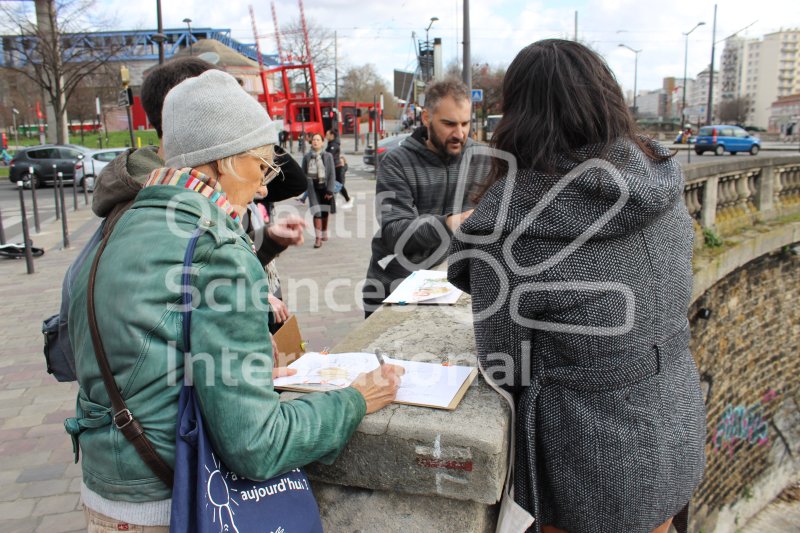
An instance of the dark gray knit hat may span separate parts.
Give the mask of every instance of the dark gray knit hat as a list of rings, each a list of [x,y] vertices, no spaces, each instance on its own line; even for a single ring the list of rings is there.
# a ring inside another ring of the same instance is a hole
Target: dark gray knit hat
[[[166,166],[174,168],[194,167],[270,144],[276,144],[278,140],[274,125],[265,109],[241,87],[235,78],[221,70],[210,70],[196,77],[187,79],[170,90],[165,99],[162,112],[163,135],[162,140]]]

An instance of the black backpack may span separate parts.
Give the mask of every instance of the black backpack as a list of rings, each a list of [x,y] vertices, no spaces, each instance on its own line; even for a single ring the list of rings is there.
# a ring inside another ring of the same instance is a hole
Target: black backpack
[[[70,343],[68,327],[68,318],[72,288],[75,278],[91,253],[103,239],[104,220],[66,272],[62,286],[62,299],[59,313],[48,318],[43,322],[42,329],[44,336],[44,350],[47,372],[52,375],[60,382],[68,382],[77,380],[74,354]]]

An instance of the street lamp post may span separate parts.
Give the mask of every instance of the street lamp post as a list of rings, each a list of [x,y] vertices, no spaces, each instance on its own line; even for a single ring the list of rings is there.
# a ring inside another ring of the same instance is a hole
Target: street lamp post
[[[184,18],[182,22],[183,22],[187,24],[188,34],[188,40],[190,52],[190,56],[193,56],[192,41],[191,25],[192,19],[188,18]]]
[[[622,47],[634,52],[635,56],[634,79],[633,109],[634,118],[638,117],[637,96],[638,67],[638,55],[642,50],[637,50],[631,47],[624,44],[619,44],[619,47]]]
[[[687,74],[688,62],[688,36],[699,27],[706,24],[704,22],[698,22],[692,29],[682,34],[685,36],[685,49],[684,72],[682,92],[681,119],[681,131],[685,128],[686,121],[685,117],[686,95]]]
[[[429,31],[433,24],[435,22],[439,20],[438,17],[435,16],[430,18],[430,22],[426,29],[426,46],[430,45],[429,44]]]
[[[434,61],[433,52],[430,47],[429,35],[429,31],[435,21],[439,21],[438,17],[430,17],[430,21],[426,29],[425,52],[423,73],[424,81],[427,82],[431,80],[433,76]]]

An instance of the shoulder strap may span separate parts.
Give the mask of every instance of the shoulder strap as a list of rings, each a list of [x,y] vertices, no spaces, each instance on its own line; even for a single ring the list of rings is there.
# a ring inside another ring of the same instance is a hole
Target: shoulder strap
[[[104,384],[112,405],[112,418],[115,426],[135,448],[140,457],[165,485],[171,488],[173,484],[173,470],[156,451],[152,444],[145,434],[141,424],[136,420],[126,404],[117,386],[106,355],[97,325],[94,302],[94,289],[96,276],[100,258],[111,236],[109,231],[102,241],[92,263],[88,281],[87,294],[88,320],[96,359],[101,372]]]

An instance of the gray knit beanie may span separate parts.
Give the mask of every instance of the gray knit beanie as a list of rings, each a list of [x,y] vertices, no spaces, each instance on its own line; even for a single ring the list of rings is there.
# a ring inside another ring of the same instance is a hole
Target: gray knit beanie
[[[162,140],[166,166],[174,168],[195,167],[265,145],[277,143],[278,139],[273,123],[264,108],[238,84],[235,78],[221,70],[209,70],[196,77],[187,79],[170,90],[165,99],[162,112],[163,135]]]

